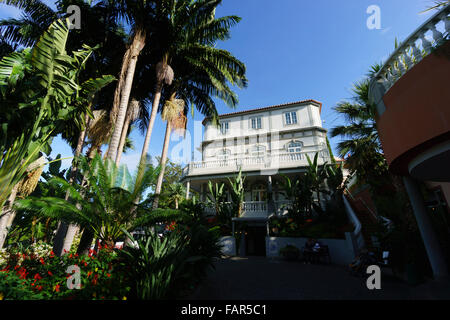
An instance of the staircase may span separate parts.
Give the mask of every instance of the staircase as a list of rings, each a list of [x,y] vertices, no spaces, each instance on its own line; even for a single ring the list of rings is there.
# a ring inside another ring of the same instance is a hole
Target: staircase
[[[351,193],[347,191],[346,196],[359,221],[360,221],[361,225],[362,234],[367,248],[370,251],[374,250],[376,246],[372,239],[372,235],[374,235],[378,228],[378,220],[375,214],[372,210],[371,211],[361,198],[354,198]]]

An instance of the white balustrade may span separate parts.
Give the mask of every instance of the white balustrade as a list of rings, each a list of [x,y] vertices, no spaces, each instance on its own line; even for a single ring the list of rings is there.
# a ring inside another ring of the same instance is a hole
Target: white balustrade
[[[221,160],[217,160],[196,162],[192,162],[183,169],[183,176],[192,175],[198,173],[208,173],[212,171],[224,172],[237,171],[241,168],[245,170],[247,168],[254,170],[255,169],[261,169],[283,167],[285,166],[290,167],[294,166],[307,165],[306,154],[312,160],[318,151],[321,156],[322,161],[323,159],[322,150],[314,150],[316,151],[292,153],[285,153],[253,157],[246,157]]]
[[[381,82],[387,92],[406,72],[419,62],[433,50],[433,46],[436,46],[449,39],[450,19],[449,21],[450,9],[450,3],[431,17],[414,32],[403,42],[397,48],[387,60],[380,70],[375,76],[375,81]],[[437,29],[438,25],[442,25],[443,33]],[[420,40],[420,45],[418,48],[417,40]]]

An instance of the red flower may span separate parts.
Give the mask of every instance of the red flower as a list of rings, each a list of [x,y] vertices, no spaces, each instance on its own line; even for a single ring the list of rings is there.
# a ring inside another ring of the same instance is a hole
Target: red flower
[[[69,258],[72,258],[73,255],[71,254],[70,253]]]
[[[92,273],[92,271],[90,271],[87,273],[87,277],[91,277],[90,276]]]
[[[36,288],[39,292],[40,291],[42,290],[42,286],[38,285],[40,286],[36,286]]]
[[[53,289],[57,292],[61,291],[60,290],[60,284],[56,284],[55,288]]]
[[[42,278],[37,272],[34,277],[35,280],[41,280]]]
[[[107,277],[111,277],[111,274],[107,273],[107,275],[106,273]]]
[[[43,265],[45,265],[44,259],[41,257],[40,259],[40,263]]]
[[[53,275],[51,271],[48,271],[48,273],[50,276],[54,276]]]

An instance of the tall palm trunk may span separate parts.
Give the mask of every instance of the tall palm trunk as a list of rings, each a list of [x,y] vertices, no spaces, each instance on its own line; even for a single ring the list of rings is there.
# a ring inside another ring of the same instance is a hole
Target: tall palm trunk
[[[144,168],[142,164],[144,164],[146,160],[151,137],[154,124],[158,110],[158,107],[160,103],[161,95],[164,83],[168,85],[172,83],[174,75],[172,68],[168,64],[169,57],[168,54],[165,54],[162,60],[157,64],[156,69],[156,73],[155,75],[157,80],[154,94],[154,98],[152,104],[152,109],[147,130],[142,150],[141,155],[138,174],[138,180],[142,178]],[[136,204],[141,199],[135,199]]]
[[[68,225],[65,221],[60,221],[57,230],[55,237],[53,248],[54,253],[59,256],[65,251],[63,250],[69,251],[75,236],[78,231],[78,226],[72,224]],[[75,152],[75,158],[77,158],[81,155],[82,151],[85,141],[86,134],[89,121],[89,116],[86,112],[85,119],[85,128],[81,131],[77,142],[77,146]],[[71,169],[69,183],[72,184],[76,176],[78,165],[74,164]],[[67,201],[69,198],[69,191],[66,191],[65,200]]]
[[[146,35],[145,30],[138,29],[134,34],[130,52],[129,63],[126,74],[125,82],[122,90],[120,103],[116,121],[114,129],[109,146],[107,158],[112,159],[114,162],[116,158],[121,135],[127,111],[130,94],[137,62],[138,57],[140,53],[145,45]]]
[[[167,121],[166,129],[163,148],[161,156],[160,165],[161,169],[159,174],[155,190],[155,196],[153,204],[154,209],[158,208],[159,197],[161,192],[162,185],[167,157],[168,150],[172,128],[171,121]]]
[[[119,165],[123,151],[124,146],[126,141],[128,130],[131,120],[129,114],[127,114],[125,120],[122,131],[121,136],[121,137],[118,149],[117,154],[115,161],[116,165]]]
[[[121,69],[118,80],[115,90],[112,108],[110,114],[110,119],[109,123],[113,129],[116,121],[120,103],[121,99],[121,95],[123,87],[125,80],[126,72],[128,68],[130,59],[129,60],[131,49],[131,47],[128,47],[123,57]],[[109,153],[110,148],[110,144],[108,142],[108,147],[105,156]]]

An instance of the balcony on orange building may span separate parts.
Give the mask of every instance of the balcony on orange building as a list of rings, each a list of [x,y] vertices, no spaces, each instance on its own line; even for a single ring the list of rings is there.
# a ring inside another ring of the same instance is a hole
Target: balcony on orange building
[[[449,36],[450,22],[449,18],[450,10],[449,4],[435,14],[400,44],[371,82],[369,94],[371,100],[377,105],[377,127],[385,156],[392,171],[402,175],[410,175],[419,180],[450,181],[450,45]]]

